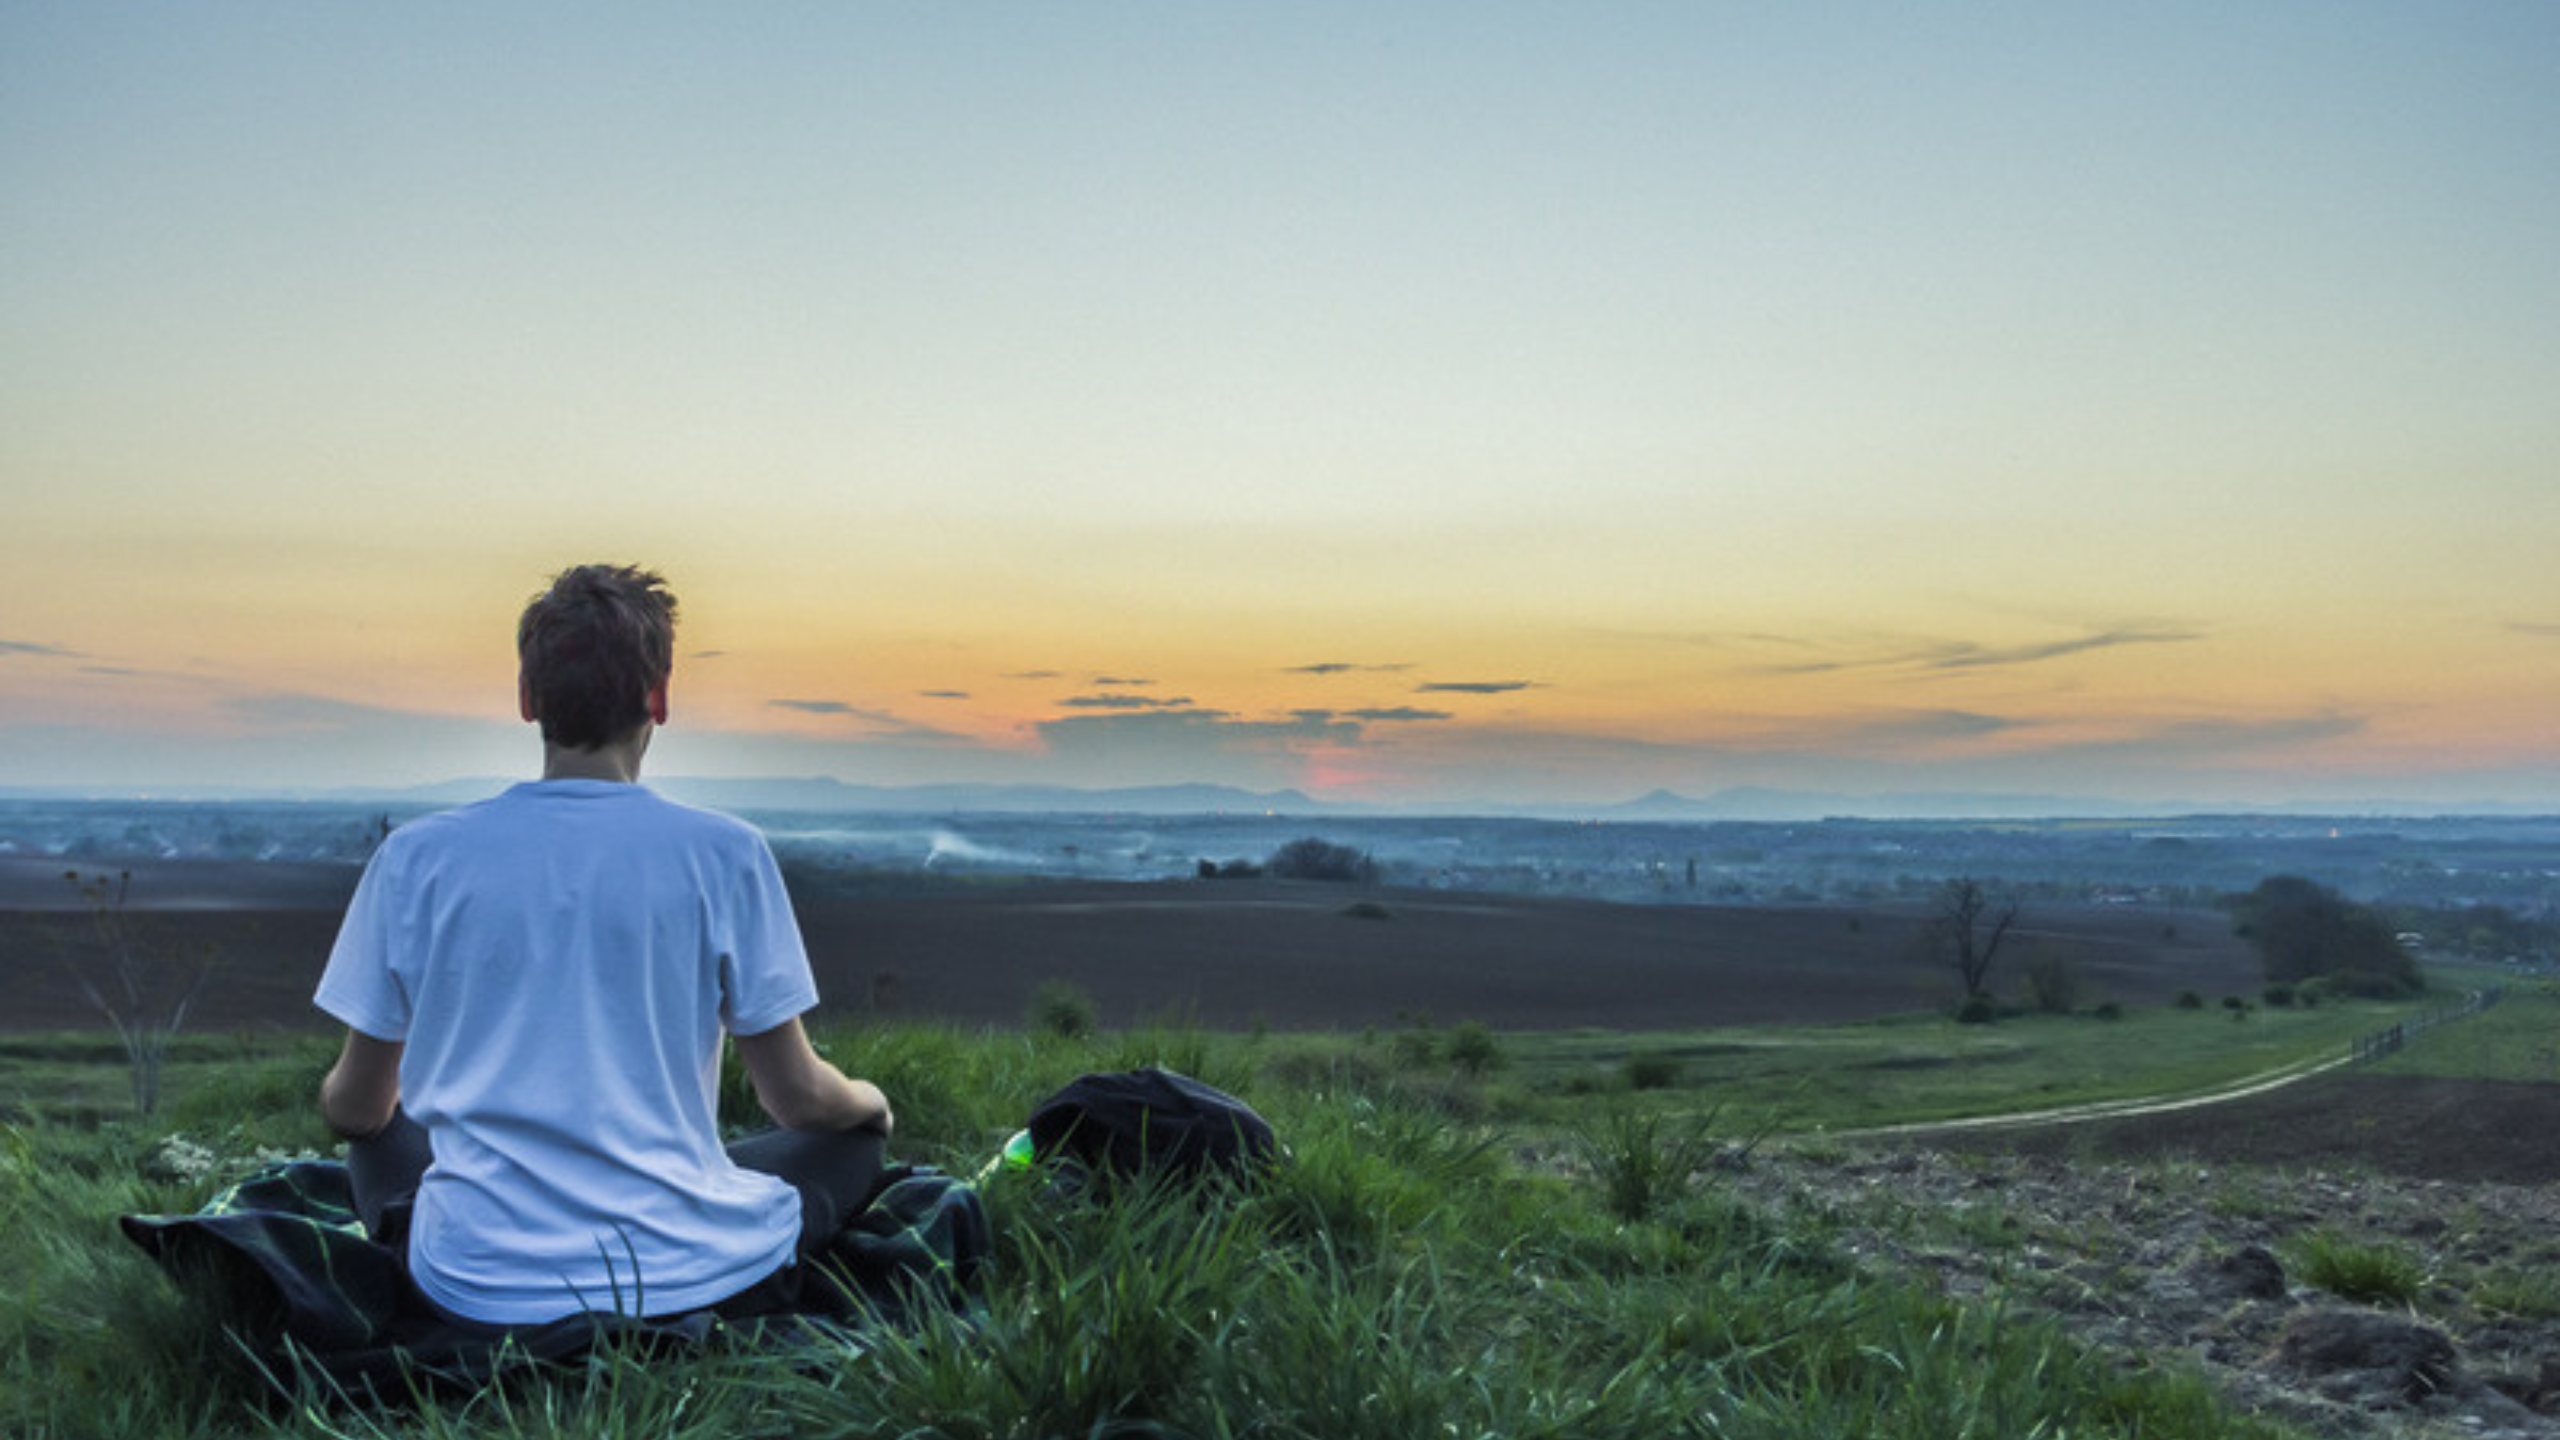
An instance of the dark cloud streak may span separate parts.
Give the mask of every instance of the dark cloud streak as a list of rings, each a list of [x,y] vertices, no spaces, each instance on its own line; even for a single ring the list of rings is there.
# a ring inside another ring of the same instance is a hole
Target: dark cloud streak
[[[914,723],[892,713],[855,706],[845,702],[821,699],[777,698],[766,702],[770,707],[791,710],[810,715],[850,720],[868,728],[866,739],[879,739],[941,745],[963,742],[969,737]]]
[[[1921,656],[1918,662],[1925,668],[1944,670],[2032,664],[2078,654],[2133,645],[2184,643],[2205,638],[2199,631],[2161,627],[2118,627],[2071,638],[2034,644],[1991,648],[1967,642],[1950,642],[1933,655]]]
[[[61,646],[38,642],[0,639],[0,655],[19,655],[33,658],[74,660],[88,658],[82,653]]]
[[[1190,697],[1156,697],[1106,693],[1068,697],[1057,702],[1061,707],[1073,709],[1119,711],[1186,710],[1195,704]]]
[[[2110,626],[2059,639],[2013,645],[1989,645],[1967,640],[1908,640],[1882,644],[1865,652],[1753,667],[1760,673],[1776,675],[1808,675],[1851,671],[1896,669],[1949,672],[2026,666],[2076,655],[2136,645],[2188,643],[2206,638],[2204,631],[2178,626],[2131,624]],[[1736,637],[1757,644],[1804,650],[1832,649],[1812,640],[1765,634]]]

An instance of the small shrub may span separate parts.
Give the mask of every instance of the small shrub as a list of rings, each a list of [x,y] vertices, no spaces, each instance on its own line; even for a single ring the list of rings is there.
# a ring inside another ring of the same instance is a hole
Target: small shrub
[[[1683,1066],[1676,1056],[1663,1051],[1638,1051],[1630,1054],[1623,1059],[1620,1066],[1621,1076],[1629,1088],[1640,1091],[1676,1088],[1683,1076]]]
[[[127,1058],[133,1107],[138,1115],[149,1117],[159,1108],[163,1078],[173,1042],[185,1024],[190,1009],[219,964],[219,955],[209,946],[197,946],[192,954],[150,925],[130,906],[131,873],[85,875],[76,869],[63,872],[87,914],[93,945],[103,961],[72,960],[72,976],[84,997],[112,1027]]]
[[[1082,1039],[1091,1035],[1097,1026],[1098,1012],[1094,1000],[1084,988],[1070,981],[1053,979],[1042,983],[1035,989],[1029,1005],[1029,1026],[1034,1032],[1068,1040]]]
[[[2307,1234],[2291,1248],[2290,1269],[2306,1283],[2347,1300],[2363,1303],[2405,1303],[2414,1299],[2425,1285],[2426,1277],[2419,1264],[2403,1252],[2388,1246],[2358,1244],[2321,1229]]]
[[[1974,992],[1966,997],[1956,1012],[1955,1018],[1961,1024],[1986,1024],[1997,1020],[1999,1012],[1997,1002],[1988,993]]]
[[[2175,1008],[2183,1010],[2201,1010],[2204,1006],[2204,1001],[2198,993],[2192,990],[2181,990],[2173,1002]]]
[[[2298,992],[2292,984],[2278,982],[2264,987],[2259,998],[2267,1008],[2281,1009],[2292,1008],[2296,1003]]]
[[[2068,1015],[2076,1006],[2081,995],[2077,974],[2061,956],[2045,951],[2040,951],[2030,956],[2025,966],[2022,982],[2026,1003],[2043,1014]]]
[[[2091,1012],[2095,1018],[2104,1021],[2117,1021],[2123,1018],[2123,1009],[2117,1002],[2108,1001],[2100,1004]]]
[[[1327,1094],[1366,1094],[1384,1089],[1388,1081],[1387,1069],[1369,1048],[1289,1035],[1274,1043],[1271,1053],[1262,1060],[1262,1075],[1275,1087]]]
[[[1582,1159],[1602,1187],[1604,1203],[1610,1214],[1623,1221],[1643,1220],[1672,1198],[1686,1191],[1693,1178],[1715,1159],[1719,1148],[1711,1132],[1712,1114],[1702,1119],[1676,1119],[1623,1107],[1611,1112],[1577,1138]]]
[[[896,971],[884,970],[871,973],[866,979],[866,1000],[868,1009],[877,1014],[893,1010],[902,982],[900,975]]]
[[[1430,1021],[1426,1017],[1415,1020],[1409,1028],[1396,1032],[1390,1039],[1390,1053],[1397,1067],[1409,1069],[1428,1067],[1437,1059],[1439,1048],[1438,1038]]]
[[[1385,906],[1375,901],[1361,900],[1347,906],[1339,913],[1349,918],[1380,921],[1393,919],[1393,913]]]
[[[1444,1052],[1450,1063],[1469,1076],[1479,1076],[1501,1067],[1506,1058],[1497,1039],[1488,1027],[1479,1022],[1467,1021],[1454,1026],[1446,1037]]]

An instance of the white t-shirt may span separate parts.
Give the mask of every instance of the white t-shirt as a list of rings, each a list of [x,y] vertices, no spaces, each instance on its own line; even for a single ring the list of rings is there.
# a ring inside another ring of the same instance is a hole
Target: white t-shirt
[[[373,857],[353,897],[315,998],[320,1008],[365,1035],[403,1043],[402,1105],[429,1133],[435,1158],[418,1191],[409,1239],[411,1271],[425,1296],[451,1313],[494,1324],[532,1324],[584,1311],[658,1315],[701,1307],[731,1296],[791,1261],[801,1222],[797,1191],[779,1178],[740,1169],[724,1155],[715,1117],[721,1031],[756,1035],[817,1003],[810,967],[778,869],[763,837],[740,820],[672,803],[633,783],[544,780],[400,827]]]

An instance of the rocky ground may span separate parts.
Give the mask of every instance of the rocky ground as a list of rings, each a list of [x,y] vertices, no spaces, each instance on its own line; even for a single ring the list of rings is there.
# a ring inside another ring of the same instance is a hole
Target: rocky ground
[[[2272,1166],[2214,1152],[2216,1132],[2249,1133],[2245,1106],[2214,1122],[2190,1119],[2178,1153],[2104,1157],[2094,1138],[2040,1152],[1972,1137],[1761,1150],[1739,1161],[1725,1181],[1761,1205],[1817,1220],[1865,1265],[1969,1297],[1999,1296],[2015,1309],[2047,1317],[2126,1363],[2191,1365],[2246,1411],[2348,1440],[2540,1440],[2560,1436],[2560,1186],[2426,1175],[2422,1164],[2350,1171]],[[2360,1262],[2383,1271],[2385,1295],[2348,1296],[2315,1252],[2325,1245],[2338,1270]],[[2551,1105],[2560,1104],[2560,1087],[2546,1087],[2540,1125],[2509,1136],[2551,1164]],[[2404,1163],[2419,1149],[2413,1141],[2397,1147]]]

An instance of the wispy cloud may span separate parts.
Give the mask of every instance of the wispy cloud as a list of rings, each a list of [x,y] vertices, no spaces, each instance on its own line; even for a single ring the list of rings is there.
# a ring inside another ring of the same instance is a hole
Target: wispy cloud
[[[1477,695],[1494,695],[1521,691],[1539,687],[1539,682],[1515,680],[1498,681],[1473,681],[1427,682],[1416,687],[1415,693],[1424,694],[1443,693]]]
[[[1456,718],[1453,712],[1405,706],[1341,710],[1326,708],[1305,708],[1292,711],[1293,716],[1304,722],[1356,721],[1366,723],[1387,723],[1444,721]]]
[[[1924,668],[1944,670],[2033,664],[2083,653],[2138,645],[2187,643],[2205,638],[2201,632],[2179,628],[2157,627],[2121,627],[2038,643],[1988,646],[1966,641],[1948,642],[1914,658]]]
[[[971,692],[960,690],[926,690],[918,692],[921,698],[941,700],[967,700],[973,698]]]
[[[1097,675],[1090,682],[1093,686],[1109,688],[1145,688],[1157,683],[1154,679],[1141,677],[1125,677],[1106,675]]]
[[[1815,723],[1806,727],[1805,738],[1824,747],[1860,751],[1892,750],[1981,739],[2022,729],[2027,723],[2008,717],[1958,709],[1857,711],[1834,718],[1829,724]]]
[[[57,645],[27,641],[0,639],[0,655],[17,655],[47,659],[77,659],[86,658],[82,653]]]
[[[1187,709],[1195,704],[1190,697],[1165,697],[1143,696],[1114,693],[1102,693],[1069,697],[1056,702],[1064,708],[1094,710],[1130,711]]]
[[[1991,644],[1971,640],[1921,637],[1883,637],[1861,640],[1835,640],[1767,634],[1727,637],[1734,642],[1811,653],[1809,658],[1773,661],[1753,667],[1763,674],[1800,675],[1862,670],[1960,671],[2033,665],[2077,655],[2132,646],[2187,643],[2207,638],[2204,631],[2185,626],[2151,623],[2126,623],[2083,630],[2077,634],[2037,641]]]
[[[1286,667],[1282,673],[1326,676],[1349,673],[1399,673],[1411,670],[1413,666],[1408,663],[1390,663],[1368,664],[1336,661]]]
[[[876,710],[828,699],[778,698],[767,701],[768,706],[817,716],[850,720],[865,728],[865,737],[934,744],[964,741],[966,737],[910,721],[891,712]]]
[[[1062,672],[1050,669],[1033,669],[1008,673],[1000,678],[1018,681],[1047,681],[1061,678]]]
[[[2508,623],[2507,628],[2517,633],[2543,638],[2560,638],[2560,622],[2528,621],[2514,621]]]

